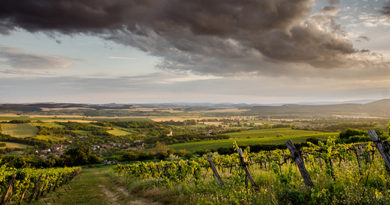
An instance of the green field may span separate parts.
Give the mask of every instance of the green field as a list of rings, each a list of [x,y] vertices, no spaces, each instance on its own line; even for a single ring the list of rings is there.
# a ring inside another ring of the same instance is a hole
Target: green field
[[[14,124],[2,123],[4,124],[0,124],[1,128],[1,132],[4,134],[11,135],[9,136],[20,138],[33,137],[37,134],[38,130],[38,128],[29,123],[18,124]]]
[[[61,125],[54,122],[33,122],[32,125],[37,126],[52,128],[62,128],[65,127]]]
[[[324,139],[330,136],[334,136],[339,133],[328,133],[313,131],[298,130],[294,130],[289,128],[277,128],[273,129],[251,130],[246,131],[231,133],[226,134],[232,138],[228,139],[218,140],[203,141],[197,142],[183,143],[170,145],[167,147],[177,150],[183,150],[194,151],[206,149],[217,149],[221,147],[232,147],[234,141],[237,141],[238,145],[245,145],[268,144],[284,144],[286,141],[291,139],[295,143],[300,143],[305,142],[306,139],[310,137],[315,137],[320,139]]]
[[[250,130],[238,132],[228,133],[227,135],[233,138],[264,138],[273,137],[280,136],[278,137],[289,136],[296,136],[309,135],[324,134],[323,132],[315,131],[298,130],[287,128],[275,128],[273,129],[264,129]]]
[[[68,139],[66,137],[62,137],[47,135],[36,135],[34,138],[36,139],[48,141],[50,140],[51,141],[56,142]]]
[[[108,132],[108,133],[113,135],[116,136],[125,136],[131,134],[131,133],[125,131],[118,128],[115,128],[111,130],[106,131]]]
[[[7,145],[4,147],[0,147],[0,149],[11,148],[21,148],[23,149],[29,147],[26,145],[21,144],[17,143],[5,142],[0,142],[0,143],[4,143]]]

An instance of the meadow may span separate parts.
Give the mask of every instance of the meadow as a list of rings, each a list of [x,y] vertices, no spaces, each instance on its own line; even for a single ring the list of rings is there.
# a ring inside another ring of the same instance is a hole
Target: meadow
[[[132,134],[127,131],[125,131],[122,129],[118,128],[114,128],[111,130],[106,131],[110,134],[117,136],[125,136],[130,134]]]
[[[325,139],[330,136],[335,136],[339,133],[331,132],[325,132],[313,131],[299,130],[288,128],[274,128],[272,129],[267,129],[249,130],[237,132],[227,133],[226,135],[230,136],[230,139],[214,140],[195,142],[182,143],[178,144],[168,145],[168,147],[177,150],[182,150],[195,151],[207,149],[214,149],[231,147],[235,140],[240,146],[246,145],[265,144],[282,144],[286,141],[290,139],[295,143],[300,143],[305,142],[307,138],[314,137],[320,139]]]
[[[10,148],[13,149],[11,148],[16,148],[23,149],[29,147],[26,145],[17,143],[7,142],[2,142],[0,143],[5,143],[6,146],[2,147],[0,147],[0,149]]]
[[[38,130],[39,129],[30,123],[13,124],[3,123],[1,124],[0,125],[1,129],[0,129],[2,133],[15,137],[20,138],[33,137],[37,134]]]

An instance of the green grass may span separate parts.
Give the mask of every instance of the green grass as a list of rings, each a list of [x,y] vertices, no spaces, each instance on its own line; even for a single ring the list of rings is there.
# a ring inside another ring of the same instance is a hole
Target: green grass
[[[124,131],[118,128],[114,128],[113,130],[108,130],[107,132],[110,134],[117,136],[123,136],[131,134],[131,133]]]
[[[33,122],[32,125],[37,126],[52,128],[62,128],[65,127],[61,125],[54,122]]]
[[[290,136],[292,137],[297,136],[308,135],[323,134],[323,132],[315,131],[298,130],[287,128],[276,128],[274,129],[268,129],[250,130],[238,132],[228,133],[227,135],[231,137],[232,138],[265,138],[279,136]]]
[[[20,138],[33,137],[37,134],[38,130],[38,128],[34,126],[30,123],[16,124],[12,124],[4,123],[0,125],[1,127],[1,132],[4,134],[11,135],[9,136]]]
[[[209,204],[323,204],[390,204],[389,185],[388,174],[385,170],[384,161],[377,152],[368,163],[358,163],[354,150],[349,150],[346,154],[348,161],[337,160],[331,169],[333,174],[329,172],[329,165],[320,165],[316,154],[309,152],[304,164],[314,186],[310,188],[304,185],[301,174],[294,160],[279,164],[285,155],[291,155],[287,149],[276,152],[264,153],[251,155],[256,159],[261,159],[267,153],[267,167],[263,158],[261,164],[253,163],[249,170],[258,187],[256,191],[251,183],[246,185],[245,173],[239,165],[230,169],[217,166],[217,170],[224,183],[221,187],[208,166],[201,168],[199,172],[200,179],[196,181],[191,173],[179,180],[167,180],[168,183],[161,183],[162,179],[160,175],[151,176],[147,174],[143,177],[130,176],[125,174],[124,178],[131,184],[130,190],[136,194],[140,194],[144,197],[152,198],[163,204],[184,204],[188,205]],[[213,159],[219,163],[226,161],[238,163],[238,155],[225,158],[214,154]],[[335,145],[322,147],[333,151],[329,153],[335,157],[338,151]],[[146,162],[142,162],[142,168],[152,167]],[[161,171],[162,175],[166,177],[167,173]],[[172,201],[163,201],[169,197]],[[331,159],[322,155],[323,159]],[[198,161],[205,161],[204,158]],[[160,167],[165,165],[159,164]]]
[[[17,120],[30,120],[32,119],[26,116],[15,117],[11,116],[13,117],[4,116],[0,116],[0,121],[4,121]]]
[[[287,128],[276,128],[274,129],[252,130],[232,133],[226,134],[231,137],[230,139],[214,140],[195,142],[183,143],[170,145],[167,147],[177,150],[183,150],[194,151],[206,149],[217,149],[221,147],[232,147],[234,141],[236,140],[239,145],[245,145],[268,144],[284,144],[286,141],[291,139],[295,143],[300,143],[305,142],[307,138],[311,137],[315,137],[320,139],[324,139],[330,136],[334,136],[339,133],[326,133],[313,131],[295,130]]]
[[[128,192],[126,188],[121,186],[118,182],[116,177],[111,173],[111,167],[102,167],[98,168],[83,168],[82,173],[74,179],[68,184],[54,192],[47,195],[42,199],[32,204],[47,204],[48,202],[52,204],[62,204],[71,205],[75,204],[96,205],[129,204],[132,204],[133,200],[135,200],[133,196]]]
[[[35,138],[41,140],[49,141],[50,140],[56,142],[68,139],[65,137],[61,137],[46,135],[38,135],[33,138]]]
[[[11,148],[19,148],[23,149],[29,147],[26,145],[17,143],[5,142],[0,142],[0,143],[4,143],[7,145],[4,147],[0,147],[0,149]]]

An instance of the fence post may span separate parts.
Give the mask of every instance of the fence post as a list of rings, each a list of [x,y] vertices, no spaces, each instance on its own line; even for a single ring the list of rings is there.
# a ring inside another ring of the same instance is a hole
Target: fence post
[[[31,177],[31,175],[29,175],[26,181],[25,186],[23,189],[21,196],[18,203],[19,204],[23,203],[22,202],[28,187],[29,182]]]
[[[310,176],[307,171],[305,167],[304,162],[300,153],[296,148],[291,140],[287,140],[286,144],[291,153],[292,157],[295,161],[300,171],[302,177],[304,181],[305,185],[310,187],[314,186],[311,180]]]
[[[221,186],[225,185],[224,184],[219,174],[218,173],[217,169],[216,169],[211,157],[211,155],[209,155],[208,154],[207,159],[214,174],[214,175],[218,180]]]
[[[241,164],[243,167],[246,173],[246,175],[249,179],[251,183],[255,188],[256,191],[257,189],[258,191],[259,187],[255,182],[248,168],[248,163],[246,162],[241,148],[237,149],[237,151],[240,157]]]
[[[35,200],[39,200],[38,199],[41,195],[43,192],[45,188],[47,183],[46,180],[48,179],[49,175],[46,175],[45,180],[42,186],[42,188],[41,186],[38,190],[38,192],[36,196]]]
[[[385,162],[386,167],[389,172],[390,170],[390,157],[388,151],[385,146],[384,144],[378,136],[374,129],[368,132],[372,140],[375,144],[378,150],[382,156]]]
[[[61,175],[60,173],[55,183],[54,187],[52,191],[55,191],[58,185],[58,183],[61,177],[59,176],[62,176],[62,172]]]
[[[356,147],[355,148],[355,153],[358,163],[359,169],[363,168],[362,167],[361,162],[361,158],[360,160],[361,155],[360,146]]]
[[[9,185],[3,197],[2,198],[0,205],[1,204],[5,204],[5,202],[6,202],[9,195],[13,188],[13,184],[16,177],[16,174],[13,174],[11,179],[9,183]]]
[[[322,160],[320,154],[318,154],[319,164],[320,164],[320,168],[323,169],[323,165]]]
[[[32,192],[30,197],[28,201],[30,204],[33,199],[35,194],[35,193],[37,190],[39,186],[40,181],[43,175],[43,173],[41,173],[39,177],[37,182],[35,184],[33,192]]]

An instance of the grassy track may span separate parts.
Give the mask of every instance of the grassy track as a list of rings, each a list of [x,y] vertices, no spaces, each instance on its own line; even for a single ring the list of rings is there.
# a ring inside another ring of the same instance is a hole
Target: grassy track
[[[38,128],[34,126],[29,123],[17,124],[12,124],[4,123],[0,125],[1,127],[1,132],[8,135],[19,138],[34,137],[38,131]]]
[[[149,204],[146,200],[135,199],[125,187],[121,185],[117,177],[110,172],[111,167],[104,167],[100,168],[89,168],[83,169],[82,173],[73,180],[67,185],[61,188],[57,191],[49,194],[39,201],[33,204],[58,204],[71,205],[75,204],[98,205],[103,205],[138,204],[138,205]]]
[[[305,142],[306,139],[310,137],[315,137],[320,139],[324,139],[329,136],[333,136],[339,133],[326,133],[313,131],[295,130],[287,128],[278,128],[274,129],[253,130],[231,133],[228,134],[232,139],[216,140],[204,141],[196,142],[184,143],[169,145],[168,147],[178,150],[182,150],[195,151],[205,149],[216,149],[222,147],[231,147],[235,139],[239,145],[244,145],[267,144],[284,144],[287,140],[291,139],[294,143],[298,143]]]

